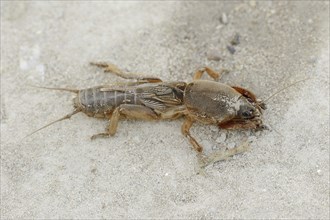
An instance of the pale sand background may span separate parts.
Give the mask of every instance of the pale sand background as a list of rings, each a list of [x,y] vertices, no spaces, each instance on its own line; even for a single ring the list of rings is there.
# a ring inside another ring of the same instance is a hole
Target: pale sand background
[[[18,2],[1,2],[1,218],[202,218],[329,218],[329,2],[210,2],[206,3],[190,2],[126,2]],[[126,121],[120,123],[118,133],[113,138],[90,141],[90,135],[103,131],[108,122],[89,118],[80,113],[67,121],[56,124],[22,141],[23,136],[49,122],[64,115],[72,110],[72,94],[35,89],[27,84],[50,86],[83,88],[106,83],[112,83],[121,80],[88,65],[88,61],[110,61],[127,70],[152,74],[167,80],[191,80],[194,71],[199,67],[207,65],[215,69],[227,68],[232,71],[223,77],[222,82],[243,86],[250,89],[263,98],[293,82],[308,77],[312,79],[289,89],[270,100],[264,116],[264,122],[272,127],[271,131],[257,132],[232,132],[220,131],[215,127],[202,125],[194,127],[192,131],[210,153],[213,148],[233,147],[248,136],[252,151],[206,168],[207,176],[195,175],[196,160],[195,153],[180,132],[181,120],[160,122]],[[231,55],[226,48],[235,33],[240,33],[241,39],[235,54]],[[224,59],[218,62],[207,60],[207,53],[219,53]],[[223,12],[227,15],[228,24],[222,24],[219,20]]]

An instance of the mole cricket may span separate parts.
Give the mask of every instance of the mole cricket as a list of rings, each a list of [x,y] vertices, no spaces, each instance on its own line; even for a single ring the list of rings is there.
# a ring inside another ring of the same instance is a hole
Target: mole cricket
[[[216,72],[208,67],[201,68],[194,74],[193,81],[188,83],[176,81],[170,82],[165,82],[156,77],[148,77],[122,71],[113,64],[100,62],[91,62],[90,64],[104,69],[104,72],[109,72],[125,79],[134,79],[135,81],[122,84],[112,84],[83,89],[36,87],[38,88],[67,91],[77,94],[73,101],[74,111],[59,119],[50,123],[31,133],[28,136],[55,123],[69,118],[75,114],[82,112],[91,117],[105,118],[110,120],[106,132],[93,135],[90,139],[112,136],[116,133],[120,118],[131,119],[152,120],[175,119],[180,117],[184,117],[184,121],[181,128],[183,134],[189,141],[196,151],[202,167],[204,167],[211,163],[226,159],[234,155],[247,151],[248,147],[246,143],[236,147],[222,151],[214,152],[207,156],[203,154],[203,148],[191,134],[190,129],[195,122],[217,126],[221,129],[244,129],[261,130],[267,128],[263,124],[261,117],[262,113],[266,108],[265,103],[259,99],[249,90],[236,86],[231,86],[218,82],[207,80],[201,80],[202,75],[206,73],[215,80],[221,77],[221,73]],[[275,95],[286,87],[271,96]]]

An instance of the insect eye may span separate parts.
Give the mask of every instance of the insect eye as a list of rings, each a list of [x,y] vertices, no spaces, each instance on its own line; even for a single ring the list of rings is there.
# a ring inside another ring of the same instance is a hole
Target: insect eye
[[[245,117],[251,116],[250,115],[250,111],[246,111],[241,114]]]
[[[246,118],[251,118],[253,114],[253,110],[246,110],[248,111],[244,111],[242,114],[243,117]]]

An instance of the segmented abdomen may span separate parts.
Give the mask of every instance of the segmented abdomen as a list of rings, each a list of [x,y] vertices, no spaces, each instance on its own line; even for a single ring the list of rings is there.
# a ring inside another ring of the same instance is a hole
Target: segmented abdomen
[[[182,105],[183,91],[178,87],[169,83],[147,83],[128,86],[103,86],[80,90],[78,95],[74,102],[76,108],[80,108],[83,112],[91,116],[101,117],[105,117],[114,111],[115,108],[123,104],[142,105],[159,112],[165,112],[173,107]]]
[[[79,102],[85,113],[107,113],[111,112],[118,106],[122,104],[136,104],[136,95],[135,91],[129,91],[125,90],[121,91],[117,90],[107,91],[102,91],[102,87],[95,87],[79,91]]]

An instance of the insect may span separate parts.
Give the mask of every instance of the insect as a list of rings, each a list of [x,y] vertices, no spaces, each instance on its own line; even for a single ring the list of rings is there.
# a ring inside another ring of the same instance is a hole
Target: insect
[[[74,111],[59,119],[48,124],[28,135],[28,136],[55,123],[69,118],[75,114],[82,112],[89,116],[109,119],[109,125],[104,133],[93,134],[90,139],[112,136],[116,133],[120,118],[150,120],[175,119],[180,117],[184,117],[184,121],[182,125],[182,133],[189,141],[196,151],[199,158],[204,158],[204,165],[225,159],[235,154],[245,152],[248,148],[245,144],[226,151],[218,152],[213,153],[206,158],[203,154],[203,148],[190,132],[192,125],[197,122],[216,125],[221,129],[265,129],[261,116],[266,107],[265,103],[259,99],[249,90],[236,86],[231,86],[218,82],[207,80],[201,80],[202,75],[206,73],[215,80],[219,78],[221,74],[207,67],[198,70],[195,74],[192,82],[165,82],[156,77],[145,77],[132,73],[128,73],[121,70],[113,64],[99,62],[90,64],[104,69],[104,72],[110,72],[125,79],[133,79],[136,81],[123,84],[117,84],[100,86],[84,89],[55,88],[39,87],[38,88],[67,91],[75,93],[76,97],[73,99]]]

